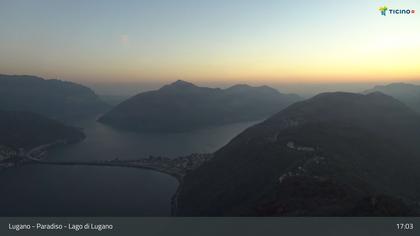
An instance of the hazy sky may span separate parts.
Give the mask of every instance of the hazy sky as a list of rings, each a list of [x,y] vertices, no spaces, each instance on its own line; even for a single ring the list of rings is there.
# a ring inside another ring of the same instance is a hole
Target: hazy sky
[[[293,83],[395,81],[420,80],[420,1],[407,0],[389,1],[367,0],[338,1],[334,0],[314,1],[291,0],[287,1],[275,0],[162,0],[136,1],[122,0],[0,0],[0,73],[11,74],[32,74],[46,77],[85,82],[116,81],[132,82],[151,81],[168,81],[181,78],[195,82],[215,81]],[[378,8],[384,5],[392,8],[417,9],[417,14],[381,16]]]

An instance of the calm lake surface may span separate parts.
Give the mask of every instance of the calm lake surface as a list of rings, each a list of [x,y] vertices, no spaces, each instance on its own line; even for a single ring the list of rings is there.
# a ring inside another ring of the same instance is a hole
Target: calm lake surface
[[[168,175],[148,170],[116,167],[58,166],[28,165],[20,168],[10,169],[0,174],[0,216],[7,216],[152,216],[170,216],[170,199],[175,192],[178,184],[176,179]],[[80,143],[53,148],[48,153],[48,159],[68,161],[75,160],[107,160],[116,158],[125,159],[136,159],[145,158],[149,155],[175,157],[192,153],[202,153],[213,152],[224,145],[235,136],[256,122],[241,123],[209,128],[193,132],[169,134],[135,133],[118,130],[96,122],[92,119],[77,123],[78,126],[83,128],[87,138]]]

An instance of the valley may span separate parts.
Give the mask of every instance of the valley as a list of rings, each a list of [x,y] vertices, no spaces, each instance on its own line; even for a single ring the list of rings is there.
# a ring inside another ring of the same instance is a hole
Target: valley
[[[254,87],[246,85],[235,85],[225,89],[200,87],[185,81],[176,81],[157,90],[141,93],[117,104],[104,114],[100,112],[104,107],[93,92],[83,89],[100,109],[80,119],[55,119],[53,113],[59,111],[53,107],[45,114],[39,106],[26,105],[31,111],[9,110],[0,107],[0,180],[3,202],[18,201],[24,204],[17,209],[0,204],[5,216],[40,214],[44,216],[55,215],[76,215],[175,216],[373,216],[414,216],[420,211],[417,207],[420,194],[417,170],[420,165],[416,158],[420,152],[416,140],[420,140],[420,117],[415,108],[416,96],[401,97],[405,90],[417,91],[414,85],[392,85],[374,88],[372,92],[354,93],[338,92],[322,93],[305,100],[293,94],[282,94],[267,86]],[[37,208],[43,206],[59,206],[68,201],[67,194],[77,194],[68,204],[73,207],[46,211]],[[22,83],[50,83],[40,77],[12,77]],[[60,105],[77,111],[87,104],[74,105],[65,102]],[[105,121],[105,117],[115,117],[124,126]],[[42,196],[45,200],[34,206],[32,196]],[[78,85],[71,85],[75,90],[66,95],[71,97],[81,89]],[[100,192],[103,199],[95,204],[85,198],[96,199]],[[1,80],[10,81],[9,77],[2,75]],[[135,185],[136,189],[134,196],[129,196]],[[46,189],[54,190],[50,197]],[[134,200],[121,200],[128,197]],[[13,186],[22,186],[20,190]]]

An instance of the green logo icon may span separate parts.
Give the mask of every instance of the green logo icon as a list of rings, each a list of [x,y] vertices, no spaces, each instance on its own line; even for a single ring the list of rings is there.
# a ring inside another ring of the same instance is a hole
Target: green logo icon
[[[386,13],[388,9],[387,6],[383,6],[379,8],[379,11],[381,11],[381,15],[386,16]]]

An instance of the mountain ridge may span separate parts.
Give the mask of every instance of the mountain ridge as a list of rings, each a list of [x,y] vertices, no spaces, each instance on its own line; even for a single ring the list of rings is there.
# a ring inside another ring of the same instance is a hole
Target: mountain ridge
[[[35,113],[19,111],[8,111],[0,110],[0,144],[17,150],[18,148],[30,149],[40,145],[46,144],[60,140],[70,143],[79,141],[85,138],[85,136],[81,130],[77,128],[65,125],[55,120],[47,118]]]
[[[167,132],[181,132],[193,130],[209,126],[262,119],[280,110],[290,104],[300,99],[297,95],[282,94],[274,89],[268,89],[268,87],[254,87],[241,85],[237,86],[233,86],[227,89],[200,87],[185,81],[179,80],[171,84],[166,85],[159,89],[138,94],[123,102],[99,119],[99,121],[116,127],[136,131]]]
[[[420,197],[420,175],[417,170],[420,166],[418,158],[420,151],[416,140],[420,140],[420,116],[408,107],[390,96],[379,93],[365,95],[348,93],[324,93],[307,100],[293,104],[264,121],[247,129],[216,152],[213,159],[187,175],[179,193],[177,214],[183,216],[353,216],[419,215],[407,206],[414,206]],[[381,203],[371,205],[369,201]]]
[[[392,96],[397,99],[404,103],[410,107],[415,111],[420,113],[420,85],[416,85],[407,83],[390,83],[392,84],[384,85],[378,85],[371,89],[363,91],[364,94],[375,92],[381,92],[388,95]]]
[[[34,112],[55,119],[66,122],[75,118],[86,117],[108,109],[108,105],[102,102],[94,92],[89,88],[79,84],[67,81],[63,81],[55,79],[44,79],[40,77],[27,75],[6,75],[2,74],[0,77],[0,109],[4,110],[27,111]]]

